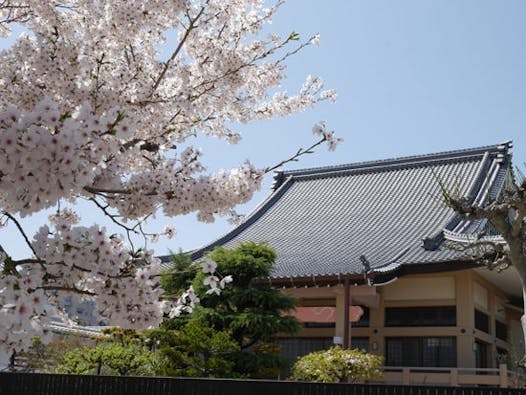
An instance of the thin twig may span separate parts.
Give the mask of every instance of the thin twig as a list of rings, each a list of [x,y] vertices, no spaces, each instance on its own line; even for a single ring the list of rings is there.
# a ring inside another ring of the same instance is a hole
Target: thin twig
[[[33,247],[21,225],[17,219],[12,215],[6,211],[2,210],[2,214],[4,215],[14,222],[14,223],[23,237],[26,243],[37,258],[39,258],[38,255]]]
[[[190,20],[190,24],[186,30],[185,34],[174,51],[171,56],[164,64],[164,66],[161,72],[157,78],[148,97],[154,96],[153,95],[160,84],[165,75],[169,68],[171,63],[177,56],[181,50],[188,37],[190,33],[196,26],[195,24],[200,17],[201,17],[205,9],[204,5],[199,12],[194,18]],[[205,4],[207,5],[210,2],[207,0]]]
[[[287,159],[282,161],[275,165],[271,167],[266,167],[264,170],[264,174],[270,173],[271,172],[281,167],[287,163],[292,162],[298,161],[299,157],[303,156],[304,155],[313,153],[313,149],[325,142],[326,140],[325,136],[318,141],[306,149],[300,148],[298,150],[294,155]]]
[[[48,290],[61,291],[72,292],[85,295],[96,296],[97,294],[93,292],[85,290],[81,290],[77,288],[73,287],[61,286],[45,285],[47,286],[42,286],[37,288],[37,289]]]
[[[140,234],[139,233],[135,228],[138,226],[136,224],[134,227],[130,227],[121,222],[116,219],[118,216],[114,214],[112,214],[107,210],[107,206],[104,206],[94,198],[89,198],[89,200],[93,202],[97,207],[101,209],[106,216],[113,222],[120,227],[124,229],[128,232],[132,232],[136,234]]]
[[[117,220],[117,215],[110,213],[107,209],[108,206],[104,206],[94,198],[89,198],[89,200],[93,202],[97,207],[101,209],[106,216],[113,222],[117,225],[122,228],[126,231],[126,235],[132,249],[134,251],[134,245],[130,233],[139,234],[140,232],[136,230],[140,222],[139,222],[132,227],[130,227],[121,222]]]

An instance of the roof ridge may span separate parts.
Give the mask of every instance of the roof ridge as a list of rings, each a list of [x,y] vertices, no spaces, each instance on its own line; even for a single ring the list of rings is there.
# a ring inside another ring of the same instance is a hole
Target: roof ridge
[[[475,156],[483,155],[490,150],[495,154],[502,153],[506,154],[508,150],[512,145],[512,141],[507,141],[497,144],[456,150],[436,152],[436,153],[406,156],[368,161],[357,162],[345,164],[292,170],[279,171],[275,172],[273,189],[279,186],[283,180],[289,177],[325,174],[328,173],[334,173],[351,170],[363,170],[379,168],[401,167],[399,166],[438,160],[469,158]]]

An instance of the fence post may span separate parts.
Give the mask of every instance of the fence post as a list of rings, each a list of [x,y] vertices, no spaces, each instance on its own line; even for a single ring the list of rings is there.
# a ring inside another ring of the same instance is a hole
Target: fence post
[[[450,385],[453,386],[457,386],[458,384],[458,369],[456,368],[452,368],[450,371]]]
[[[500,364],[499,367],[499,386],[502,388],[507,388],[508,386],[508,375],[507,364]]]
[[[402,383],[403,385],[407,385],[411,384],[411,376],[410,369],[406,367],[405,366],[402,370]]]

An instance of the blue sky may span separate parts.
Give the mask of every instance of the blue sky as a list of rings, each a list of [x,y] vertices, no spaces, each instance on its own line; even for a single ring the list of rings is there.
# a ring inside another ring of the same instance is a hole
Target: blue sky
[[[313,141],[311,126],[319,120],[326,120],[329,127],[346,140],[331,154],[324,148],[287,168],[312,167],[421,154],[493,144],[513,139],[515,163],[521,167],[526,158],[526,59],[524,47],[526,36],[526,2],[518,0],[495,1],[481,0],[400,0],[396,1],[308,0],[289,0],[276,16],[269,30],[284,34],[297,30],[304,39],[319,31],[321,38],[320,47],[310,47],[290,60],[287,70],[288,80],[282,87],[291,93],[299,89],[305,77],[310,74],[322,77],[328,87],[338,89],[339,98],[336,104],[323,104],[308,112],[287,118],[240,126],[245,138],[238,146],[232,147],[217,141],[203,141],[204,161],[212,169],[226,168],[240,164],[246,157],[259,166],[274,164]],[[214,225],[198,223],[191,215],[183,218],[156,218],[153,227],[175,224],[179,231],[176,238],[153,246],[159,255],[180,248],[187,250],[201,246],[221,236],[231,227],[226,222],[218,219]],[[11,229],[0,233],[1,241],[15,257],[22,257],[26,250]],[[269,192],[272,177],[268,177],[261,192],[248,204],[238,210],[248,214]],[[22,220],[31,232],[45,219],[45,214]]]

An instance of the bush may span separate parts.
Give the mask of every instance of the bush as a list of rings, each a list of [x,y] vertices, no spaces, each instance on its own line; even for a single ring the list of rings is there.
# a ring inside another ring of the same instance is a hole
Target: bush
[[[97,339],[98,344],[85,345],[67,350],[60,364],[54,369],[57,373],[106,375],[119,376],[152,376],[163,369],[167,362],[163,356],[149,349],[143,345],[143,337],[135,331],[118,328],[109,328],[102,331],[104,335]]]
[[[345,382],[349,381],[354,382],[380,378],[382,374],[380,367],[383,363],[383,357],[371,354],[361,350],[345,350],[338,346],[336,346],[330,349],[311,353],[299,358],[292,368],[291,380],[322,382],[328,383]]]

